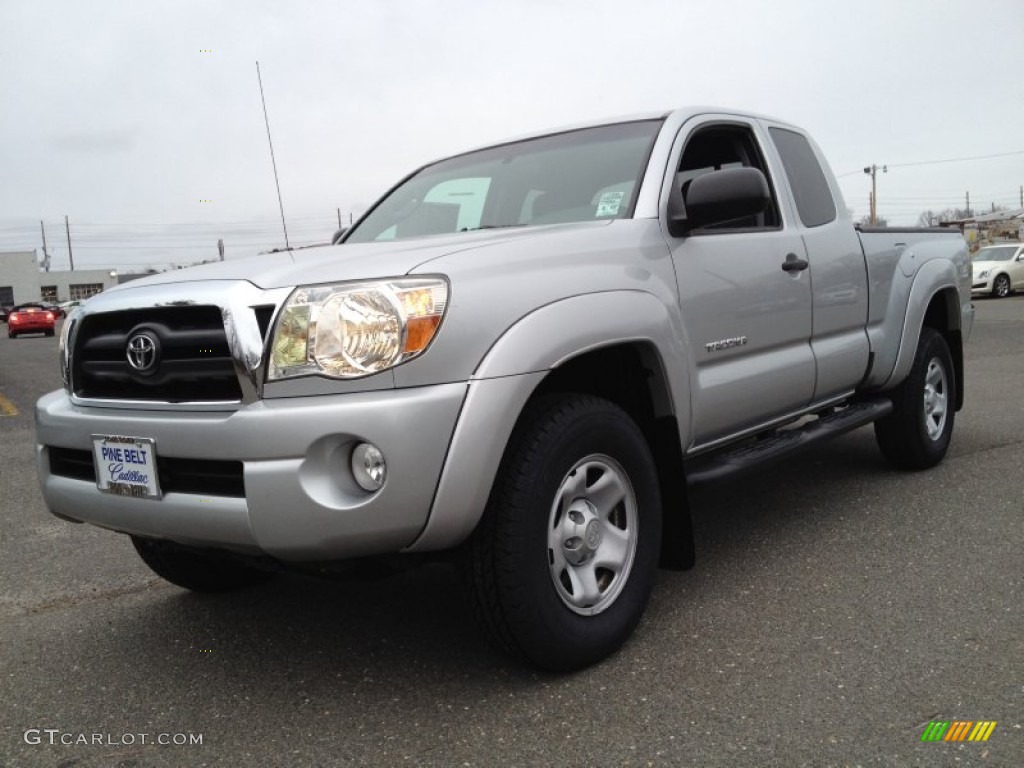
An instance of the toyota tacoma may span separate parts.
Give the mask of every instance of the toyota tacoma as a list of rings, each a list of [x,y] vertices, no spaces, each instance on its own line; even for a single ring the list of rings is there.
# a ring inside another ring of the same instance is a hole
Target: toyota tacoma
[[[972,328],[971,267],[964,238],[956,230],[856,229],[820,149],[801,128],[767,117],[720,109],[688,108],[540,133],[429,163],[397,183],[332,245],[231,261],[153,276],[106,291],[72,314],[62,327],[60,353],[64,387],[37,402],[38,468],[43,496],[53,515],[130,535],[141,558],[159,575],[190,590],[222,591],[250,584],[285,566],[324,571],[340,563],[453,554],[462,569],[475,613],[493,642],[526,662],[556,671],[584,668],[619,648],[640,621],[658,567],[686,568],[694,559],[686,492],[692,485],[720,481],[871,423],[884,458],[900,469],[924,470],[943,460],[964,395],[963,343]]]

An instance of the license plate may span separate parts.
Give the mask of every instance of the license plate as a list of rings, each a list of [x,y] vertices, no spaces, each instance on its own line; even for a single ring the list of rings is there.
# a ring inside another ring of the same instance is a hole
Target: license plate
[[[124,496],[155,499],[161,498],[157,470],[155,440],[148,438],[93,435],[93,452],[98,489],[104,492]]]

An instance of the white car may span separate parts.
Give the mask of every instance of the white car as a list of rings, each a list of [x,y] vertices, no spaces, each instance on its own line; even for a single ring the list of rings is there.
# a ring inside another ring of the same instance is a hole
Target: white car
[[[998,298],[1006,297],[1015,290],[1024,289],[1024,244],[1011,244],[985,247],[976,252],[972,259],[972,295],[991,295]]]

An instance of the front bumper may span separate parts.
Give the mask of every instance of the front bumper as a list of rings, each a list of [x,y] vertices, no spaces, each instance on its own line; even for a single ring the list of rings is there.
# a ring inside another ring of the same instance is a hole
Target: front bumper
[[[259,400],[229,412],[131,410],[76,406],[62,390],[47,394],[36,405],[38,471],[44,500],[54,515],[127,533],[174,540],[188,545],[218,547],[290,561],[325,561],[398,551],[415,540],[426,524],[452,433],[467,390],[465,382],[424,387],[324,396]],[[169,491],[159,500],[128,498],[100,492],[94,482],[51,467],[51,448],[92,452],[92,435],[126,435],[153,439],[159,458],[242,462],[244,496]],[[372,494],[359,489],[351,475],[350,456],[355,445],[365,440],[378,446],[386,457],[388,473],[384,487]]]
[[[971,296],[987,295],[991,293],[993,288],[993,276],[991,276],[982,279],[976,278],[972,279]]]

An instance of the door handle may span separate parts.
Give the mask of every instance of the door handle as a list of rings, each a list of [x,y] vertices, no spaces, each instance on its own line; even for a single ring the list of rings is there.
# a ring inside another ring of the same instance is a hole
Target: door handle
[[[786,259],[782,266],[782,270],[789,272],[798,272],[808,269],[809,263],[807,260],[798,258],[796,254],[791,253],[786,255]]]

